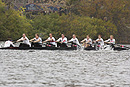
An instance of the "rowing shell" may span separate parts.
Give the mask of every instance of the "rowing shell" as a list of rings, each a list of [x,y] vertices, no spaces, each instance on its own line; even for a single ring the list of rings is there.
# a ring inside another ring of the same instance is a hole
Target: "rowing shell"
[[[129,50],[130,48],[125,47],[121,47],[117,46],[119,47],[109,48],[109,50],[114,50],[118,51]],[[84,48],[84,50],[89,50],[87,51],[94,50],[100,50],[99,48],[93,47],[86,47],[88,48]],[[106,50],[108,48],[103,48],[102,50]]]
[[[4,48],[0,48],[0,49],[4,49],[15,50],[77,50],[77,47],[6,47]]]

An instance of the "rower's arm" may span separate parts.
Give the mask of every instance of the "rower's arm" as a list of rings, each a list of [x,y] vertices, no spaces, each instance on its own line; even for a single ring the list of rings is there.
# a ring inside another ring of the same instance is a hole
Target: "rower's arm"
[[[103,41],[105,42],[103,43],[110,44],[110,42]]]
[[[108,44],[112,43],[108,40],[105,40],[104,43]]]
[[[46,42],[50,41],[54,40],[52,39],[48,40],[47,38]]]
[[[59,39],[55,42],[60,42],[60,37]]]
[[[104,42],[109,42],[111,40],[107,39],[109,40],[105,40]]]
[[[81,41],[81,43],[85,42],[85,39]]]
[[[39,40],[33,42],[35,43],[40,42],[40,38]]]
[[[96,40],[96,42],[103,41],[102,39],[98,39],[100,40]]]
[[[22,39],[22,38],[18,40],[15,42],[19,42],[24,40],[26,39]]]
[[[48,42],[48,38],[47,40],[43,41],[43,43]]]
[[[48,40],[50,39],[48,39],[42,42],[48,42],[54,40],[52,39]]]
[[[15,42],[20,42],[22,40],[20,39]]]
[[[100,40],[96,40],[96,42],[102,41]]]
[[[67,42],[72,42],[74,40],[72,39]]]
[[[30,42],[34,41],[34,39],[31,39]]]

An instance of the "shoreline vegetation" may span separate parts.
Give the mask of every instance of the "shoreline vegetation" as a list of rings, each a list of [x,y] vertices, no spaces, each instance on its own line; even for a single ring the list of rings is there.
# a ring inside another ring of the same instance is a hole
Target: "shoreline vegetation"
[[[67,0],[66,3],[66,8],[68,9],[68,13],[66,14],[64,13],[60,16],[58,12],[47,14],[40,13],[33,15],[32,16],[31,11],[29,17],[27,16],[25,11],[21,10],[16,11],[12,8],[7,8],[7,5],[0,0],[0,41],[5,41],[9,37],[10,37],[14,40],[15,40],[19,39],[22,35],[25,32],[28,38],[33,38],[35,34],[35,33],[39,33],[40,37],[44,39],[48,38],[48,33],[52,33],[55,38],[58,39],[61,35],[63,32],[68,39],[72,38],[72,34],[76,34],[77,38],[80,40],[84,39],[88,34],[90,35],[93,40],[97,38],[98,34],[102,34],[103,39],[108,39],[110,35],[114,35],[115,39],[116,39],[117,43],[122,43],[126,44],[130,43],[130,29],[128,26],[130,23],[130,1],[126,0],[101,0],[99,1],[93,0],[86,1],[88,0],[80,0],[82,1],[76,0]]]

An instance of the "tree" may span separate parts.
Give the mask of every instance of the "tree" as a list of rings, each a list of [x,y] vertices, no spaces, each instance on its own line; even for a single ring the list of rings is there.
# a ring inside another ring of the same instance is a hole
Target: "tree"
[[[19,38],[22,34],[23,33],[29,33],[30,37],[32,27],[29,20],[27,20],[25,16],[21,16],[21,13],[19,11],[15,11],[15,10],[11,8],[9,9],[7,9],[5,4],[1,2],[1,0],[0,1],[0,40],[7,40],[8,37],[12,37],[12,39],[16,39],[15,40]]]
[[[64,15],[60,16],[56,13],[54,14],[53,14],[42,16],[44,15],[39,15],[35,18],[33,20],[33,24],[32,24],[34,28],[34,30],[38,30],[38,32],[43,34],[43,39],[46,39],[47,38],[49,33],[53,33],[54,36],[58,39],[61,35],[63,33],[70,39],[72,36],[72,34],[76,34],[77,36],[80,40],[84,38],[89,34],[93,39],[96,39],[98,34],[102,34],[105,40],[106,39],[108,38],[110,34],[114,34],[115,35],[117,30],[116,26],[110,22],[111,21],[106,22],[100,19],[93,18],[93,19],[89,17],[81,16],[82,17],[73,14],[73,15],[70,16],[70,14],[66,15],[62,14]]]
[[[130,23],[130,8],[129,10],[130,6],[130,0],[80,0],[79,2],[75,1],[75,3],[73,2],[70,9],[72,9],[77,8],[74,10],[70,10],[73,12],[71,13],[79,14],[79,15],[92,17],[100,19],[107,21],[109,20],[110,21],[117,26],[118,32],[116,36],[118,41],[121,42],[123,39],[124,41],[128,40],[129,36],[130,30],[127,25],[129,25]],[[125,37],[126,39],[123,38]],[[129,40],[130,42],[130,39]]]

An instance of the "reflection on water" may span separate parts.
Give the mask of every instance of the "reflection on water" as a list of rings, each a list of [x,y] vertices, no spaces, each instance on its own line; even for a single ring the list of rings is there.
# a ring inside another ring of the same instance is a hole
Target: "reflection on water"
[[[130,51],[104,51],[106,52],[100,51],[57,51],[37,50],[8,50],[0,50],[0,87],[130,87]]]

